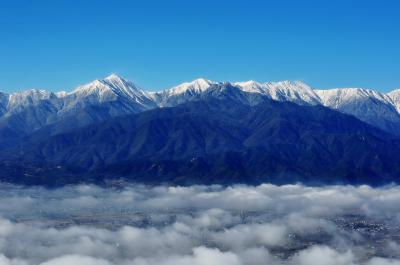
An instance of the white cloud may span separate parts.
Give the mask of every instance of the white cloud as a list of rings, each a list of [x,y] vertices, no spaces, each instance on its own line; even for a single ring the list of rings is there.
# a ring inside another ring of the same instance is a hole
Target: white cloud
[[[350,265],[354,264],[354,258],[353,254],[349,251],[342,253],[340,253],[326,246],[315,246],[300,252],[297,254],[293,260],[293,264],[304,265]]]
[[[229,248],[234,249],[244,249],[252,247],[270,246],[280,246],[284,244],[286,240],[288,233],[286,227],[282,225],[272,224],[246,224],[235,226],[229,229],[226,229],[222,232],[217,232],[213,233],[212,237],[215,242]]]
[[[50,260],[40,264],[43,265],[70,265],[74,264],[79,265],[111,265],[108,261],[91,257],[86,256],[74,255],[65,255],[67,256],[58,257]]]
[[[224,187],[216,186],[165,187],[127,186],[121,189],[103,188],[88,185],[72,186],[49,190],[37,187],[25,188],[5,185],[0,188],[0,265],[37,265],[86,264],[115,265],[224,264],[257,265],[261,264],[336,265],[398,265],[400,258],[400,241],[389,233],[376,242],[366,239],[365,231],[346,228],[341,222],[358,215],[359,221],[371,222],[372,227],[379,223],[386,227],[398,227],[400,207],[400,187],[394,186],[381,188],[342,186],[318,187],[306,187],[299,185],[278,186],[266,184],[255,187],[243,186]],[[375,244],[376,256],[370,254],[370,244]]]
[[[189,264],[194,265],[219,265],[223,264],[236,265],[240,265],[242,264],[239,258],[236,254],[229,252],[222,252],[217,249],[213,249],[202,247],[197,248],[193,249],[193,254],[184,256],[171,255],[165,258],[161,259],[138,259],[133,262],[133,265],[187,265]]]

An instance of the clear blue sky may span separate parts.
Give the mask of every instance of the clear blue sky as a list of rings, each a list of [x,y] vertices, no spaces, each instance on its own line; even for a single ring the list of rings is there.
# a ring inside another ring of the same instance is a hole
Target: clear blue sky
[[[188,0],[99,1],[89,0],[1,0],[0,5],[0,90],[9,92],[35,87],[54,91],[70,90],[76,86],[115,72],[150,90],[157,90],[200,77],[224,81],[237,81],[253,79],[259,81],[302,80],[317,88],[343,87],[363,87],[377,89],[384,92],[400,86],[400,0],[334,0],[294,1],[284,0],[266,1],[204,0],[200,1]]]

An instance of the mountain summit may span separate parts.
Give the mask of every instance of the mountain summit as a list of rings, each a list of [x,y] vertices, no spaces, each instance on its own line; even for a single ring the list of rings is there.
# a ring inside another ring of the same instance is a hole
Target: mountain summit
[[[167,93],[170,95],[176,95],[184,93],[200,93],[204,92],[212,86],[215,82],[201,78],[200,78],[190,82],[184,83],[168,90],[167,89]]]

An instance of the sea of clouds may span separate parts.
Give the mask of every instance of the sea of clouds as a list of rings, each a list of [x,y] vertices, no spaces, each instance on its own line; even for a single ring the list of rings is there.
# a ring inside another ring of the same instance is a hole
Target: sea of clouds
[[[279,264],[300,265],[400,265],[399,234],[388,234],[381,238],[382,228],[377,231],[379,240],[369,238],[369,234],[351,227],[352,220],[364,220],[380,224],[389,231],[400,231],[400,186],[393,186],[380,188],[344,186],[310,187],[299,185],[278,186],[265,184],[256,187],[244,186],[222,187],[218,186],[166,187],[151,187],[132,185],[121,188],[104,188],[87,185],[70,186],[57,189],[47,189],[38,187],[24,188],[4,184],[0,186],[0,265],[72,265],[182,265],[220,264],[239,265]]]

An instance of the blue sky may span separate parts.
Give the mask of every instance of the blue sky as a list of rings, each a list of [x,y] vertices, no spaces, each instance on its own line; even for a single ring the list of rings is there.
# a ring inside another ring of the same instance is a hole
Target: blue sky
[[[223,81],[257,80],[261,81],[302,80],[317,88],[345,87],[360,87],[373,88],[385,92],[400,86],[400,1],[392,0],[352,0],[259,1],[251,0],[241,1],[209,0],[195,1],[161,0],[131,1],[115,0],[111,1],[45,0],[36,1],[2,0],[0,4],[0,90],[10,92],[35,87],[54,91],[70,90],[76,86],[115,72],[150,90],[157,90],[200,77]]]

